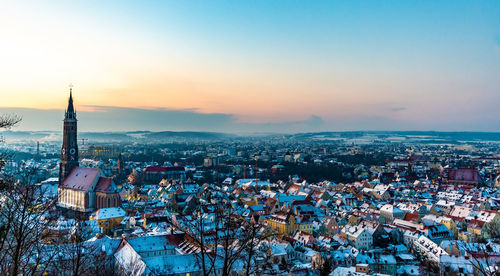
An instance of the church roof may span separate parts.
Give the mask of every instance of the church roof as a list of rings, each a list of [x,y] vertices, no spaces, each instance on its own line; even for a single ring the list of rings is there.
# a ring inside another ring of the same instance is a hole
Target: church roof
[[[61,184],[62,189],[63,188],[77,190],[87,191],[92,188],[92,184],[96,182],[96,178],[100,176],[100,169],[96,168],[74,167],[69,174],[63,181]]]
[[[70,87],[70,96],[68,102],[68,106],[66,110],[65,117],[65,119],[76,119],[76,113],[74,109],[72,95],[72,90]]]
[[[112,179],[109,177],[100,177],[95,189],[96,192],[100,192],[109,193],[116,192],[116,186]]]

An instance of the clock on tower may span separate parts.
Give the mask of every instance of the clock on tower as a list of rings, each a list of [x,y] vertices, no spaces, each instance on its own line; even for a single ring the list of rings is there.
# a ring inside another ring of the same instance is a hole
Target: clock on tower
[[[65,114],[63,129],[63,143],[61,151],[61,160],[59,178],[59,182],[61,183],[74,167],[78,167],[79,163],[78,153],[77,136],[77,124],[76,113],[74,109],[72,95],[72,85],[70,85],[70,94],[67,108]]]

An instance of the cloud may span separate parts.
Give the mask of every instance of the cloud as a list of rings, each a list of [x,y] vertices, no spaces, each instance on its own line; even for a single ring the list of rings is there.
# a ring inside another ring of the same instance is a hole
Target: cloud
[[[322,118],[314,115],[304,121],[291,121],[275,123],[251,123],[239,121],[235,115],[223,113],[203,113],[195,109],[184,109],[180,110],[161,108],[137,108],[102,106],[80,106],[77,111],[78,125],[79,131],[130,131],[139,130],[162,131],[168,130],[177,131],[191,130],[196,131],[211,131],[236,133],[241,132],[284,132],[313,131],[318,130],[325,124]],[[52,109],[48,110],[25,108],[0,108],[0,113],[12,113],[21,115],[24,119],[17,130],[61,130],[64,111]]]
[[[205,130],[222,130],[234,121],[234,116],[230,114],[218,113],[202,113],[191,110],[179,110],[159,108],[151,109],[97,106],[98,112],[79,112],[78,116],[82,125],[90,130],[112,128],[116,130]]]
[[[341,112],[325,117],[311,115],[303,120],[293,120],[278,122],[250,122],[242,121],[238,115],[227,113],[203,113],[196,109],[137,108],[102,106],[81,106],[77,109],[78,129],[84,132],[125,131],[147,130],[152,131],[203,131],[237,133],[290,133],[324,131],[359,130],[426,130],[449,131],[500,131],[497,123],[500,119],[499,113],[490,112],[486,113],[476,113],[457,120],[457,115],[447,112],[439,114],[411,109],[413,112],[403,112],[411,108],[395,104],[368,108],[352,109],[351,111]],[[0,108],[0,114],[19,114],[23,119],[20,125],[12,130],[51,130],[62,131],[63,110],[51,109],[47,110],[26,108]]]

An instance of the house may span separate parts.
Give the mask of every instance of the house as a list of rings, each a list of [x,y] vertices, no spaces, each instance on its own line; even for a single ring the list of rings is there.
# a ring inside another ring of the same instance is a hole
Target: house
[[[111,207],[109,208],[102,208],[97,211],[94,216],[91,216],[91,220],[96,220],[100,230],[102,234],[103,233],[109,234],[111,231],[113,229],[122,222],[123,218],[126,216],[126,212],[120,207]]]
[[[428,238],[437,244],[439,244],[444,240],[450,240],[454,238],[454,236],[452,232],[443,224],[438,224],[428,228],[427,234]]]
[[[463,275],[480,275],[474,273],[474,265],[470,262],[473,261],[472,257],[465,256],[461,256],[443,255],[440,260],[440,271],[441,275],[450,275],[454,276]]]
[[[453,206],[453,207],[449,213],[449,216],[460,221],[468,217],[472,209],[465,206]]]
[[[442,255],[449,255],[445,250],[440,247],[430,239],[423,235],[421,235],[418,239],[414,241],[413,246],[412,246],[415,250],[418,253],[422,256],[430,261],[436,263],[438,266]]]
[[[342,226],[338,224],[336,219],[332,217],[328,216],[325,216],[322,221],[322,225],[324,226],[324,231],[329,235],[335,235],[339,233],[342,228]]]
[[[174,254],[168,255],[157,246],[152,247],[159,249],[154,251],[149,251],[154,255],[146,256],[145,257],[144,252],[136,251],[137,245],[133,246],[130,243],[124,242],[114,255],[116,260],[117,271],[119,275],[199,275],[203,275],[203,270],[199,260],[199,253],[185,254]],[[216,259],[214,263],[214,275],[221,275],[223,265],[222,260]],[[143,242],[145,247],[151,247],[151,236],[147,236]],[[206,265],[209,266],[208,259]]]
[[[346,238],[350,244],[359,250],[368,250],[372,248],[373,244],[373,239],[372,234],[366,227],[351,225],[346,225],[341,232]]]
[[[295,221],[295,216],[290,213],[287,213],[282,211],[277,213],[276,213],[265,219],[265,223],[275,230],[276,230],[278,234],[283,235],[283,234],[288,235],[290,235],[294,233],[297,229],[296,220]]]
[[[404,219],[404,218],[406,214],[404,211],[390,204],[386,204],[380,208],[380,215],[386,218],[387,220],[392,221],[395,219]]]
[[[312,234],[302,231],[297,231],[293,237],[294,240],[298,243],[305,246],[314,244],[316,241],[316,240]]]
[[[394,256],[392,255],[383,254],[376,257],[375,261],[373,265],[374,267],[374,271],[378,272],[379,273],[391,275],[396,275],[397,267],[397,262]]]
[[[311,216],[307,215],[304,215],[300,216],[296,216],[296,226],[297,230],[305,232],[312,233],[313,229],[313,225]]]
[[[159,166],[149,166],[145,168],[142,177],[142,182],[144,183],[157,184],[164,179],[184,181],[186,178],[186,172],[184,167],[180,166],[169,167]]]
[[[288,261],[288,255],[285,246],[282,244],[272,244],[267,251],[268,256],[269,256],[272,261],[272,263],[277,264],[287,263]]]

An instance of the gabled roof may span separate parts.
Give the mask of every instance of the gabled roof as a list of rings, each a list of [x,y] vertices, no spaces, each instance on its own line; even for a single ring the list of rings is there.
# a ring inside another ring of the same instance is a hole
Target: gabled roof
[[[174,249],[178,245],[184,240],[184,234],[171,234],[167,235],[148,236],[131,238],[126,241],[131,245],[134,250],[140,254],[144,252],[159,251],[169,249]]]
[[[448,180],[461,181],[480,181],[480,178],[479,173],[476,169],[472,168],[454,168],[452,169],[448,169],[447,174],[448,172]]]
[[[74,167],[71,171],[69,175],[64,179],[60,186],[62,188],[71,189],[76,190],[87,191],[92,188],[93,183],[95,183],[100,175],[100,169],[96,168]]]
[[[116,192],[117,189],[115,184],[110,177],[100,177],[100,178],[96,186],[95,191],[97,192],[112,193]]]
[[[126,214],[126,212],[120,207],[112,207],[108,208],[102,208],[97,211],[96,214],[95,218],[98,220],[102,220],[114,218],[124,217]]]

